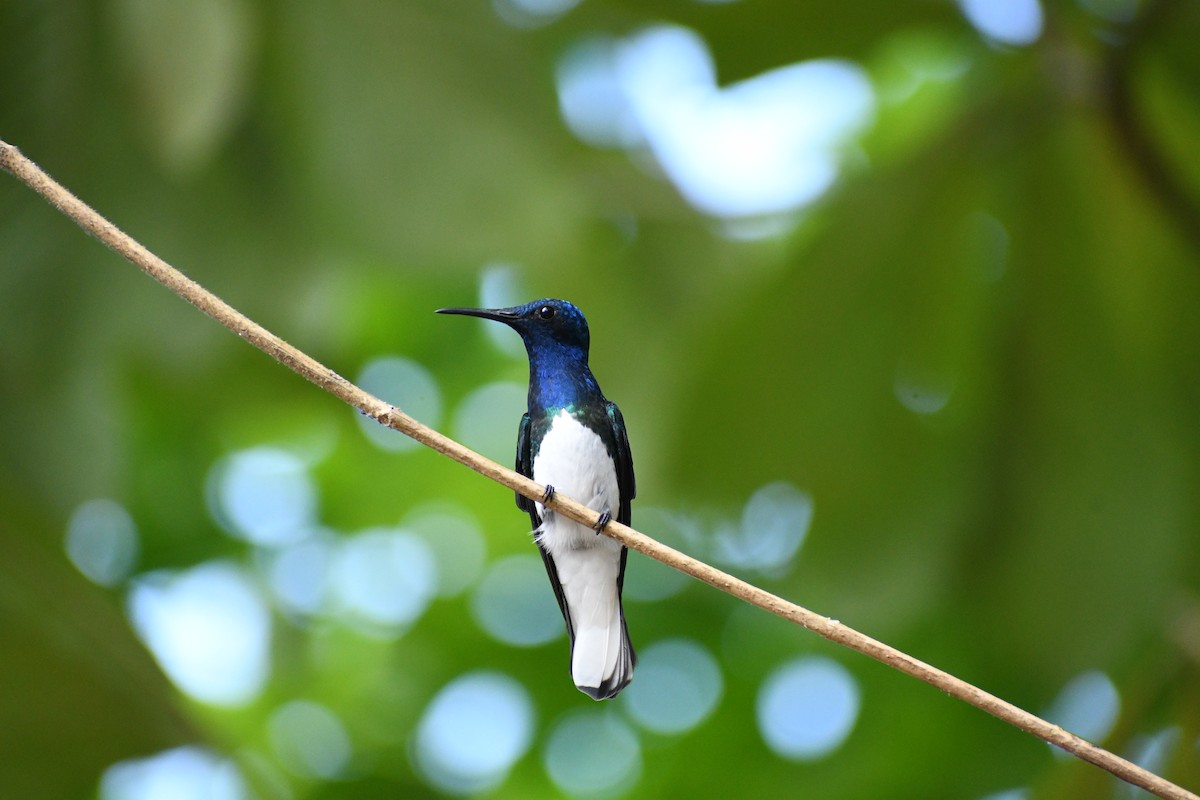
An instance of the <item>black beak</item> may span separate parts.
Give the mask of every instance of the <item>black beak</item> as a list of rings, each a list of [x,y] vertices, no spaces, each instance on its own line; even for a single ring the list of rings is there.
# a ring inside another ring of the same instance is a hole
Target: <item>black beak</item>
[[[519,315],[514,308],[490,309],[460,308],[444,308],[438,310],[434,313],[470,316],[503,322],[510,325],[519,319]]]

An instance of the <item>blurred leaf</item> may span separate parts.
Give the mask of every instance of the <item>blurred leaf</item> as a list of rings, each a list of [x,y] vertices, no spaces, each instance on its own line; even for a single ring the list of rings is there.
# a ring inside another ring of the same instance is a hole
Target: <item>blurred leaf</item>
[[[198,0],[174,7],[147,0],[115,0],[111,5],[111,23],[117,47],[135,91],[143,125],[159,160],[170,173],[191,174],[202,167],[229,135],[245,103],[254,51],[255,11],[247,0]]]

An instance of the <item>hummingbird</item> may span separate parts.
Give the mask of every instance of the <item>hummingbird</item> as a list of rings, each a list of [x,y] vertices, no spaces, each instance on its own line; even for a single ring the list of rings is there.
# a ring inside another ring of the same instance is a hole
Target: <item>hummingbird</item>
[[[547,487],[541,502],[516,494],[516,506],[529,514],[535,538],[571,642],[570,672],[576,687],[597,701],[614,697],[630,682],[636,659],[629,637],[621,600],[628,548],[600,533],[612,518],[629,525],[636,486],[625,422],[617,405],[605,398],[588,364],[590,338],[586,318],[574,304],[561,299],[542,299],[518,306],[497,309],[443,308],[436,313],[472,316],[504,323],[520,334],[527,351],[530,369],[527,410],[519,423],[515,471]],[[559,514],[545,506],[557,489],[601,514],[594,530]]]

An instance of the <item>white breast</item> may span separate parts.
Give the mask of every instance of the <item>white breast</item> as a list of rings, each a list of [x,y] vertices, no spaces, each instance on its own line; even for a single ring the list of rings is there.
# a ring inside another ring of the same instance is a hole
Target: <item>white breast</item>
[[[556,491],[575,499],[596,511],[616,514],[620,503],[618,484],[614,465],[601,438],[564,410],[553,419],[533,464],[533,479],[540,483],[554,486]],[[553,554],[566,550],[610,545],[613,550],[619,549],[619,544],[605,536],[599,536],[589,528],[551,514],[538,531],[538,541]],[[544,511],[539,503],[538,512]]]

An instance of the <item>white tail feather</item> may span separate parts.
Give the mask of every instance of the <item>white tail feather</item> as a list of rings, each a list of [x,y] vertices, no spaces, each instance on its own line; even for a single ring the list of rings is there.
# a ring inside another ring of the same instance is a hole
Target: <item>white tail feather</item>
[[[628,644],[624,642],[624,630],[620,600],[617,589],[617,576],[619,569],[619,551],[615,552],[609,547],[601,545],[597,547],[559,552],[555,558],[559,577],[571,615],[575,633],[571,669],[572,678],[578,687],[595,689],[616,684],[623,686],[631,669]]]

